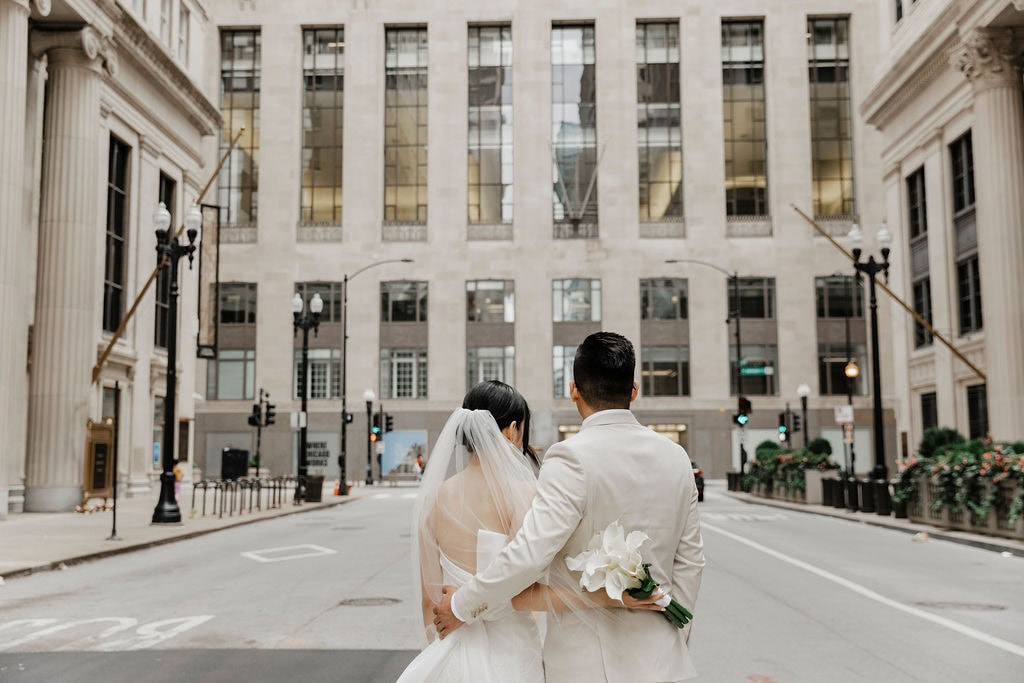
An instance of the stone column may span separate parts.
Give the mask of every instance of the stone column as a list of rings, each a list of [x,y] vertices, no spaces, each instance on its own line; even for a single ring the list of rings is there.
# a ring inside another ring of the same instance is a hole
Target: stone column
[[[70,511],[81,502],[86,425],[90,415],[91,371],[97,357],[97,295],[101,290],[95,253],[104,229],[98,202],[105,184],[96,176],[103,166],[97,135],[100,118],[99,94],[102,66],[112,73],[114,66],[106,40],[89,27],[77,31],[32,33],[32,52],[48,57],[47,105],[44,120],[45,149],[43,162],[35,320],[29,396],[28,456],[26,466],[25,511]]]
[[[1024,438],[1024,427],[1019,412],[1024,394],[1024,314],[1021,309],[1020,294],[1024,289],[1024,125],[1024,111],[1019,49],[1011,29],[974,29],[953,57],[954,63],[971,83],[974,93],[975,122],[973,136],[979,264],[981,273],[982,307],[985,348],[989,428],[994,438],[1004,440]]]
[[[13,403],[19,392],[13,389],[24,382],[27,332],[24,322],[23,308],[27,305],[23,300],[24,289],[19,290],[18,275],[21,271],[17,261],[23,254],[18,243],[24,219],[23,207],[25,160],[24,124],[26,111],[28,60],[28,20],[31,8],[28,0],[0,0],[0,121],[6,122],[0,128],[0,329],[5,330],[6,342],[0,348],[0,384],[6,388],[0,394],[0,434],[10,435],[14,430],[9,418],[18,413]],[[8,509],[9,472],[18,472],[25,451],[13,443],[8,443],[0,460],[0,519],[6,517]],[[48,1],[35,3],[36,10],[43,15],[50,13]]]

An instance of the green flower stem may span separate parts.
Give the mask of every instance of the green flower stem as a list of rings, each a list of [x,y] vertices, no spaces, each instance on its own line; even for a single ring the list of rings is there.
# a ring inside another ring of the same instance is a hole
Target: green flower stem
[[[665,618],[678,628],[682,628],[694,617],[689,611],[673,598],[662,613]],[[627,589],[627,593],[636,599],[645,599],[650,597],[658,586],[651,576],[649,569],[650,564],[643,564],[644,575],[639,586],[635,588]]]

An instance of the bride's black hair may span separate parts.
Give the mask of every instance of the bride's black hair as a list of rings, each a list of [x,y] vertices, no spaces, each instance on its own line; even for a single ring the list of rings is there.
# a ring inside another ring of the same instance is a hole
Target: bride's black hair
[[[541,466],[535,451],[529,444],[530,430],[530,410],[525,398],[513,387],[498,380],[489,380],[474,385],[465,396],[462,407],[471,410],[488,410],[494,418],[499,428],[503,430],[513,422],[518,422],[523,427],[523,452],[537,470]]]

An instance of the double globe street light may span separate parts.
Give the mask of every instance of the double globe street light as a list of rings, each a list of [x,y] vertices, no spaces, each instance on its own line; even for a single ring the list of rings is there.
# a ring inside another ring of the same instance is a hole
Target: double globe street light
[[[319,293],[314,293],[309,303],[308,313],[303,314],[304,302],[301,294],[296,293],[292,299],[293,327],[295,333],[302,329],[301,382],[302,386],[299,431],[298,474],[294,501],[297,505],[306,499],[307,491],[307,426],[308,422],[307,407],[309,388],[308,366],[309,332],[311,328],[317,336],[323,305],[323,301]]]
[[[879,339],[876,287],[877,275],[884,274],[887,284],[888,278],[890,246],[892,237],[885,222],[883,221],[875,238],[881,250],[881,260],[876,260],[874,255],[869,255],[865,261],[861,260],[864,235],[858,224],[854,223],[847,237],[851,244],[855,270],[859,274],[865,274],[869,280],[870,306],[872,393],[873,391],[873,428],[875,464],[871,474],[873,480],[887,480],[882,410]],[[846,377],[855,377],[859,372],[851,376],[851,369],[848,362]]]
[[[179,259],[187,255],[191,271],[197,246],[202,219],[201,209],[193,203],[186,211],[184,229],[188,243],[179,242],[180,231],[172,236],[170,232],[171,214],[162,201],[154,212],[153,219],[157,240],[158,269],[170,268],[169,299],[166,315],[167,345],[167,362],[162,451],[162,471],[160,477],[160,497],[152,517],[152,524],[181,524],[181,514],[174,492],[175,477],[173,471],[175,456],[177,373],[177,330],[179,287]]]

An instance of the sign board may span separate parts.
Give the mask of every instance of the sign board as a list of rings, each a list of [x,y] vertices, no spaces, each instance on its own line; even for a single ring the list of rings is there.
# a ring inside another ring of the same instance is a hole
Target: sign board
[[[96,497],[108,498],[113,496],[113,485],[114,427],[112,418],[107,418],[101,422],[89,421],[87,427],[86,451],[84,461],[83,500]]]
[[[198,250],[199,264],[199,286],[198,305],[197,354],[199,358],[211,359],[216,358],[217,353],[219,318],[219,269],[220,207],[213,205],[201,204],[202,223]]]
[[[847,404],[847,405],[834,406],[834,413],[835,423],[841,425],[854,423],[854,410],[852,405]]]
[[[321,439],[315,440],[307,440],[306,461],[307,468],[317,468],[320,470],[324,470],[328,467],[330,458],[330,449],[327,440]]]
[[[744,366],[739,369],[742,376],[769,376],[774,375],[774,368],[771,366]]]
[[[307,426],[307,413],[302,411],[298,411],[290,413],[290,425],[292,429],[300,429]]]

